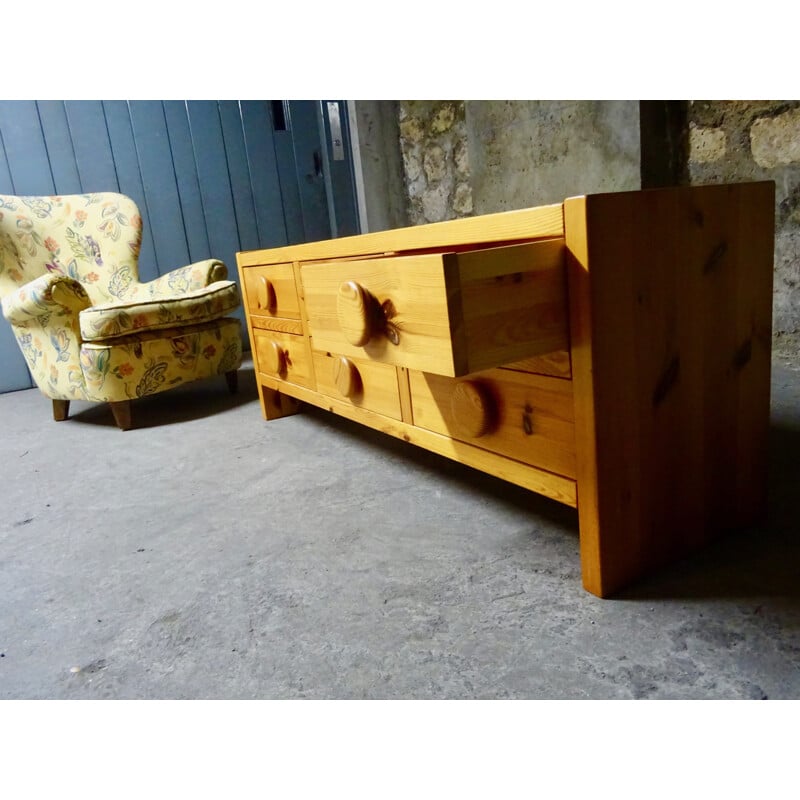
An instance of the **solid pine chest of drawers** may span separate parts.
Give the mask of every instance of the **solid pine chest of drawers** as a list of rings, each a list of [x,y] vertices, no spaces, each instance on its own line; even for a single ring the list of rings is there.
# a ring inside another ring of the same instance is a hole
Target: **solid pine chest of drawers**
[[[578,509],[583,584],[590,592],[607,597],[654,568],[699,547],[719,533],[753,524],[765,510],[769,398],[774,228],[774,184],[760,183],[662,189],[569,198],[561,204],[318,242],[236,254],[262,410],[267,420],[290,415],[307,402],[552,498]]]

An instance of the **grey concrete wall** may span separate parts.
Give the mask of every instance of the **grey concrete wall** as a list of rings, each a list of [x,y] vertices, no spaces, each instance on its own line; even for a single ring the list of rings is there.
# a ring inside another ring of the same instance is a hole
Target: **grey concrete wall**
[[[465,106],[475,214],[480,214],[560,202],[566,197],[581,194],[639,189],[640,183],[639,103],[634,101],[468,101]]]
[[[362,232],[389,230],[393,228],[401,228],[409,224],[406,203],[405,175],[400,154],[398,125],[399,113],[399,103],[395,100],[358,100],[347,103],[354,149],[353,158],[355,163],[357,180],[361,185],[359,210]]]
[[[359,210],[362,232],[392,229],[409,225],[406,203],[405,177],[399,144],[399,103],[395,101],[349,101],[348,108],[354,151],[354,159],[357,182],[361,184]]]

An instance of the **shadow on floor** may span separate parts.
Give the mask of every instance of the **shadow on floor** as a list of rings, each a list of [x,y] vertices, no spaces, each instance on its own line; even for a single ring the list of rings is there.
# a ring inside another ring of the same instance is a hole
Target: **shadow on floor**
[[[363,447],[371,448],[381,453],[383,458],[396,459],[410,465],[417,471],[429,475],[432,482],[456,484],[462,491],[483,495],[490,501],[501,503],[542,519],[547,523],[578,532],[578,519],[576,510],[548,498],[415,445],[335,415],[310,405],[304,405],[302,413],[315,420],[316,424],[330,428],[335,428],[338,436],[345,436]]]
[[[161,393],[134,400],[131,405],[133,426],[131,430],[159,427],[209,417],[251,403],[258,403],[258,395],[253,367],[243,365],[239,372],[237,394],[231,394],[223,376],[210,378],[189,383]],[[76,401],[71,404],[69,422],[117,428],[109,405],[104,403],[84,403]]]
[[[615,596],[616,600],[639,601],[662,599],[729,599],[766,598],[788,610],[800,611],[800,456],[800,427],[782,422],[772,426],[770,432],[770,463],[771,477],[768,516],[760,526],[726,534],[696,553],[661,569]],[[384,457],[401,459],[429,475],[431,480],[453,482],[464,491],[484,495],[489,501],[510,505],[561,531],[565,536],[578,535],[578,518],[576,510],[446,458],[307,405],[303,413],[322,426],[336,428],[338,434],[359,442],[360,446],[379,449]]]
[[[768,598],[788,610],[800,612],[800,426],[793,421],[774,421],[770,430],[770,479],[767,518],[758,526],[725,535],[697,553],[663,569],[619,595],[619,599],[633,600],[675,598],[707,599],[744,598]]]

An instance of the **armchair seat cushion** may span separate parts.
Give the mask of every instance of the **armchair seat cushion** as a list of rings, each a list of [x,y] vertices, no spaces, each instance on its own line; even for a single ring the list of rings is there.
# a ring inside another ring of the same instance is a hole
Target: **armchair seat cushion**
[[[235,310],[240,304],[239,287],[232,281],[224,280],[212,283],[205,287],[178,294],[167,294],[150,298],[96,305],[82,310],[79,316],[81,336],[85,342],[103,341],[128,335],[173,328],[183,325],[196,325],[218,319]]]

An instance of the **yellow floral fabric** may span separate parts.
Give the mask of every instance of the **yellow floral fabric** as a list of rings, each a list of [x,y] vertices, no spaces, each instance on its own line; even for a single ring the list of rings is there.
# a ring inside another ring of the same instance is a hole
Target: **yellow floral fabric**
[[[176,328],[115,339],[113,343],[85,342],[80,349],[80,363],[85,382],[86,399],[96,401],[117,401],[125,399],[134,399],[166,390],[187,382],[225,373],[239,368],[242,358],[241,322],[234,318],[227,318],[201,325]]]
[[[138,280],[138,260],[143,224],[134,201],[116,192],[46,197],[21,197],[0,195],[0,293],[3,315],[11,324],[30,371],[41,391],[50,398],[116,401],[152,394],[190,380],[239,369],[241,361],[241,323],[224,316],[240,305],[238,286],[227,278],[227,267],[219,260],[209,259],[179,268],[145,284]]]

